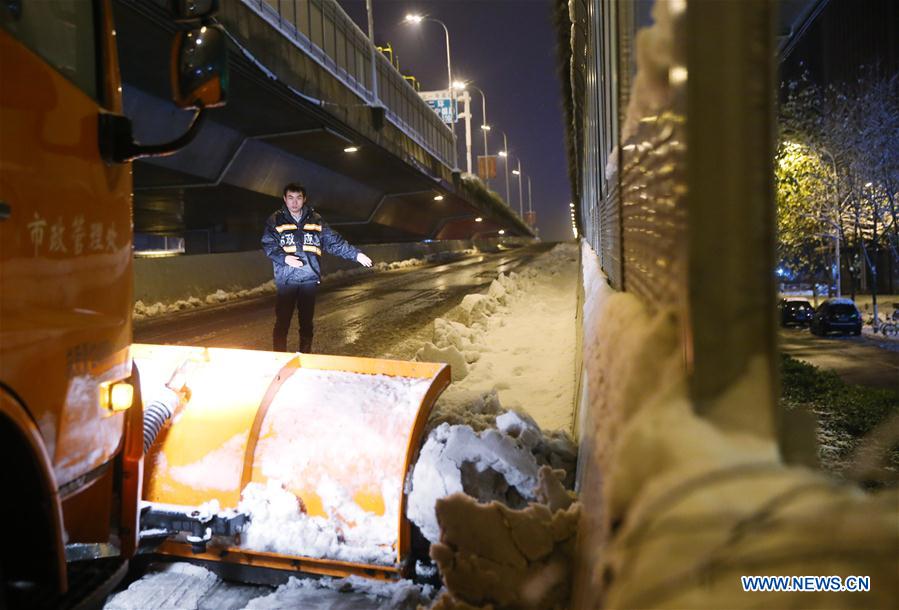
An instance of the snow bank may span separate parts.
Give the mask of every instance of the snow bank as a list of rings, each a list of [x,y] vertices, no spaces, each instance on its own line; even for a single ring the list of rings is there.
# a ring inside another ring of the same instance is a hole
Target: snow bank
[[[139,320],[222,303],[244,298],[256,297],[275,293],[275,282],[271,280],[253,288],[235,291],[227,291],[219,289],[203,298],[191,297],[168,303],[159,302],[147,304],[140,300],[135,302],[133,308],[133,319]]]
[[[430,424],[435,426],[443,422],[468,423],[478,430],[493,422],[482,416],[497,414],[504,410],[499,405],[529,414],[543,429],[572,431],[574,407],[576,332],[575,328],[578,252],[575,244],[561,244],[532,262],[521,272],[502,273],[493,280],[484,294],[468,294],[460,305],[435,321],[431,341],[423,345],[415,357],[419,360],[443,362],[462,369],[461,373],[454,372],[454,383],[438,400]]]
[[[572,426],[574,313],[565,317],[566,307],[574,309],[577,254],[576,246],[565,244],[540,257],[522,273],[500,274],[490,285],[486,294],[467,295],[451,316],[457,319],[435,319],[433,340],[417,353],[417,359],[446,362],[463,369],[461,374],[454,373],[454,383],[437,402],[429,423],[431,429],[412,474],[408,492],[408,515],[429,541],[438,542],[440,532],[435,509],[437,500],[460,491],[482,502],[497,500],[510,507],[521,508],[536,500],[539,467],[545,465],[560,470],[569,486],[573,484],[577,450],[568,432]],[[500,395],[510,396],[514,411],[502,407]],[[540,419],[561,429],[544,432],[538,423]],[[538,323],[545,329],[536,340],[533,330]]]

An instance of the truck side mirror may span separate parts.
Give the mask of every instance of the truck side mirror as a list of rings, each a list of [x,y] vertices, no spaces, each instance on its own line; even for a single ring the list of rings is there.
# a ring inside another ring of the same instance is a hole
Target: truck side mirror
[[[214,14],[219,9],[219,4],[218,0],[171,0],[171,11],[176,21],[184,21],[207,18]]]
[[[178,33],[173,41],[172,52],[171,78],[173,100],[180,108],[208,108],[224,105],[228,84],[228,69],[226,36],[222,27],[217,25],[209,25]]]

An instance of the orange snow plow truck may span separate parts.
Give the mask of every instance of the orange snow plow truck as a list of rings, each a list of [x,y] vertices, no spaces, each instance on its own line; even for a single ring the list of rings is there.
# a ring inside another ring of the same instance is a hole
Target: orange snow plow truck
[[[124,116],[111,0],[65,0],[34,2],[13,0],[0,5],[0,446],[2,452],[0,520],[4,525],[5,550],[0,558],[0,607],[68,607],[101,599],[125,574],[130,559],[144,550],[237,568],[394,578],[409,568],[410,526],[405,516],[404,481],[419,446],[430,407],[450,381],[445,365],[327,356],[132,344],[132,160],[172,153],[189,143],[202,124],[206,109],[223,103],[227,86],[227,34],[210,19],[216,0],[172,0],[172,19],[180,24],[172,45],[170,78],[174,103],[196,113],[186,133],[171,143],[144,145],[133,141],[130,121]]]

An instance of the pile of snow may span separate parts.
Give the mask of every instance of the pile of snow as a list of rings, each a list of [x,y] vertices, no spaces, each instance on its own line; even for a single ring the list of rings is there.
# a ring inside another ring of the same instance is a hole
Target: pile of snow
[[[389,564],[395,563],[397,531],[404,475],[406,446],[396,439],[405,438],[411,428],[423,398],[431,384],[429,379],[397,377],[305,369],[300,369],[284,382],[263,419],[253,467],[267,479],[267,484],[252,483],[243,489],[239,509],[251,517],[242,537],[242,546],[256,550],[355,562]],[[362,509],[354,499],[361,494],[380,497],[384,504],[380,515]],[[313,504],[306,507],[300,497]]]
[[[496,500],[517,509],[534,500],[538,468],[544,464],[563,471],[566,484],[572,487],[578,451],[570,435],[573,413],[576,285],[578,252],[576,244],[561,244],[535,261],[521,273],[500,274],[490,285],[486,294],[470,294],[445,318],[435,320],[432,339],[419,350],[416,359],[449,363],[452,367],[454,383],[439,399],[429,419],[430,431],[410,479],[407,514],[429,541],[436,542],[440,536],[435,509],[437,500],[460,491],[482,502]],[[541,430],[541,419],[547,431]]]
[[[168,303],[159,302],[146,305],[141,299],[135,302],[133,308],[133,319],[138,320],[188,310],[224,303],[234,300],[261,296],[274,293],[276,288],[273,279],[253,288],[234,291],[227,291],[219,289],[203,298],[191,297]]]
[[[324,501],[328,517],[310,516],[298,496],[285,489],[280,481],[270,479],[266,484],[250,483],[244,488],[238,510],[249,515],[250,521],[242,534],[241,545],[245,548],[288,555],[333,559],[358,563],[394,564],[396,559],[397,513],[395,508],[385,515],[377,515],[361,510],[344,488],[332,485],[331,496]]]
[[[576,447],[567,435],[557,433],[545,435],[530,417],[510,411],[495,417],[496,427],[477,432],[469,425],[441,424],[429,434],[412,474],[406,515],[414,522],[429,541],[437,542],[441,535],[435,508],[439,499],[461,492],[481,502],[498,501],[511,508],[523,508],[530,502],[537,501],[538,473],[541,466],[549,466],[560,471],[562,477],[571,485],[576,457]]]
[[[476,431],[493,424],[493,417],[505,408],[527,413],[544,429],[572,431],[574,409],[576,332],[576,303],[578,252],[575,244],[561,244],[535,260],[521,272],[502,273],[492,281],[485,294],[468,294],[459,306],[435,320],[431,340],[423,344],[416,355],[417,360],[449,363],[453,369],[453,384],[438,400],[430,421],[432,427],[444,422],[471,425]]]
[[[133,319],[138,320],[225,303],[239,299],[257,297],[275,293],[276,289],[273,279],[252,288],[230,291],[219,289],[201,298],[195,296],[170,302],[144,303],[141,299],[135,302],[133,308]],[[375,263],[371,268],[359,267],[337,271],[324,276],[323,282],[328,283],[375,272],[383,272],[409,268],[437,262],[449,262],[476,252],[473,248],[464,250],[433,253],[421,258],[411,258],[400,261]]]
[[[457,308],[434,323],[432,339],[419,350],[417,359],[447,362],[453,367],[454,384],[440,397],[429,422],[430,431],[409,481],[407,514],[431,543],[431,557],[437,562],[447,588],[434,608],[470,607],[496,603],[501,607],[551,607],[566,600],[570,586],[570,564],[579,507],[564,489],[573,485],[577,448],[569,434],[573,423],[576,284],[578,254],[576,246],[565,243],[540,257],[520,273],[500,274],[483,294],[468,294]]]

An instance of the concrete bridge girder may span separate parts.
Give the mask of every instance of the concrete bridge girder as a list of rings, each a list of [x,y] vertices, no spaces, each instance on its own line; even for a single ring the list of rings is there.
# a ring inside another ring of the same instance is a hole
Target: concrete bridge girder
[[[203,131],[189,147],[170,157],[135,163],[135,226],[138,231],[169,233],[185,231],[243,232],[239,238],[232,235],[222,242],[222,248],[257,248],[264,218],[280,205],[281,190],[288,181],[306,185],[312,204],[349,239],[362,243],[417,240],[440,234],[447,219],[463,216],[489,215],[455,192],[454,185],[410,140],[405,147],[385,146],[385,138],[396,137],[396,130],[389,134],[358,123],[360,107],[367,122],[371,120],[370,110],[353,94],[353,106],[318,105],[246,57],[239,49],[233,49],[229,61],[231,76],[228,106],[212,110]],[[132,0],[115,0],[115,13],[120,44],[121,61],[126,82],[126,113],[134,119],[137,140],[151,142],[167,139],[181,130],[189,117],[170,103],[167,85],[158,75],[168,75],[168,45],[172,35],[170,22],[146,17],[153,5]],[[281,69],[306,68],[311,90],[346,98],[317,64],[298,60]],[[350,146],[358,146],[358,152],[344,152]]]

